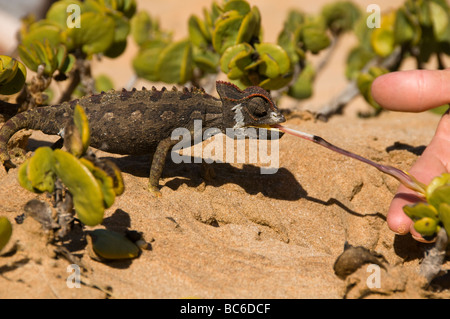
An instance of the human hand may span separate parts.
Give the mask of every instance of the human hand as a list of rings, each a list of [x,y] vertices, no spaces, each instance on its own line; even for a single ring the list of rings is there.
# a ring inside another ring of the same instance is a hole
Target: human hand
[[[372,95],[376,102],[385,109],[396,111],[411,112],[420,112],[440,106],[450,102],[450,69],[443,70],[417,70],[393,72],[379,77],[372,83]],[[448,110],[442,117],[437,127],[434,137],[421,156],[408,172],[421,182],[427,184],[435,177],[450,171],[450,115]],[[412,220],[403,212],[403,206],[420,201],[419,197],[411,190],[401,185],[391,203],[387,216],[387,223],[389,228],[396,233],[403,235],[410,232],[413,238],[419,241],[426,242],[418,232],[414,229]]]

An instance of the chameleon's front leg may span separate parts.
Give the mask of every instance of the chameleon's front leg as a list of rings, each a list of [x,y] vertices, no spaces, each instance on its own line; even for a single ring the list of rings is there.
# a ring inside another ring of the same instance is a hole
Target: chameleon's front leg
[[[155,196],[160,197],[161,193],[159,189],[159,183],[165,163],[166,159],[168,153],[171,149],[178,141],[169,137],[160,141],[153,156],[150,172],[149,181],[149,189]]]

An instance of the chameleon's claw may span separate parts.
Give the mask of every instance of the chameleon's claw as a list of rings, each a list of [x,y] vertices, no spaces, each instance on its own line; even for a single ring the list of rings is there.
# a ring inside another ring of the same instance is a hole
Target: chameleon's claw
[[[162,195],[160,191],[158,186],[151,185],[150,184],[148,188],[151,193],[156,197],[162,197]]]

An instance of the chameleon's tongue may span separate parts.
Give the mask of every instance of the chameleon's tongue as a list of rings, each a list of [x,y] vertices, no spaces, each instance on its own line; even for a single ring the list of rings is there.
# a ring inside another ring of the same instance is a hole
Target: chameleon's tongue
[[[283,132],[311,141],[327,148],[340,154],[353,158],[370,165],[376,168],[382,172],[390,175],[395,178],[404,185],[409,188],[424,196],[426,192],[426,185],[420,182],[409,173],[391,166],[379,164],[363,157],[338,147],[328,142],[319,136],[314,135],[306,133],[296,130],[285,127],[279,124],[260,126],[269,130],[274,130]]]

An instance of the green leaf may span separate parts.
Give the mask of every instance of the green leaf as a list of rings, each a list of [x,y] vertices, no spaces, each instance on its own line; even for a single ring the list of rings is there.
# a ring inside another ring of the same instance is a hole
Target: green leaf
[[[24,85],[26,80],[26,74],[27,74],[25,66],[20,62],[14,59],[7,56],[0,55],[0,94],[9,95],[14,94],[20,91]]]
[[[428,204],[428,203],[419,202],[419,203],[403,206],[403,210],[407,216],[411,218],[413,221],[417,221],[423,218],[428,217],[426,218],[431,218],[437,221],[438,219],[438,210],[434,207],[433,206]]]
[[[191,79],[193,70],[192,47],[189,40],[184,40],[175,42],[167,46],[161,53],[156,66],[158,77],[161,81],[168,83],[176,83],[183,84]]]
[[[189,38],[193,45],[196,46],[203,48],[206,48],[209,44],[211,40],[208,36],[208,34],[206,30],[207,28],[202,20],[196,16],[192,15],[189,19],[188,24]]]
[[[8,219],[6,217],[2,216],[0,216],[0,251],[4,248],[9,241],[11,237],[12,233],[12,226]]]
[[[167,47],[167,43],[163,41],[157,40],[146,42],[146,46],[140,50],[136,56],[132,61],[133,67],[138,77],[143,78],[150,81],[159,81],[157,70],[157,63],[162,52],[165,47]]]
[[[114,185],[113,178],[110,176],[102,169],[89,160],[85,158],[81,158],[79,161],[89,169],[96,179],[102,191],[103,195],[104,203],[104,207],[107,208],[111,207],[115,200],[116,194],[114,190]]]
[[[223,54],[220,59],[220,65],[223,72],[226,73],[229,79],[237,79],[241,77],[245,73],[245,69],[252,61],[251,56],[255,51],[249,44],[245,43],[241,43],[227,48]]]
[[[55,52],[53,50],[49,41],[45,40],[42,42],[34,41],[32,45],[32,49],[36,54],[40,62],[39,64],[45,65],[44,70],[44,74],[50,77],[57,68],[58,67],[58,63]]]
[[[202,50],[195,47],[193,49],[193,60],[196,66],[204,72],[207,73],[216,73],[218,72],[218,68],[220,56],[215,52],[208,50]]]
[[[251,11],[246,15],[242,21],[238,34],[237,33],[236,43],[249,42],[255,37],[259,36],[260,30],[260,26],[261,20],[260,13],[257,7],[253,7]]]
[[[28,165],[30,161],[30,159],[26,159],[25,162],[20,165],[18,172],[18,180],[20,185],[24,188],[32,192],[39,193],[41,192],[33,188],[31,182],[28,178],[27,175]]]
[[[432,181],[427,185],[426,192],[426,197],[428,202],[429,202],[431,197],[432,197],[434,192],[440,187],[442,186],[449,185],[450,183],[450,173],[444,173],[432,179]]]
[[[119,5],[118,3],[117,10],[118,10],[124,14],[127,18],[132,18],[136,12],[137,6],[136,1],[134,0],[119,0]]]
[[[268,54],[264,54],[260,55],[260,62],[258,65],[258,70],[260,74],[265,76],[269,78],[275,78],[281,75],[281,71],[279,66],[277,62]]]
[[[61,1],[54,2],[48,10],[46,14],[46,20],[51,21],[55,23],[63,30],[67,28],[67,18],[75,12],[71,11],[67,12],[69,5],[78,5],[81,9],[83,5],[81,2],[76,0],[59,0]]]
[[[285,30],[291,33],[294,33],[298,28],[301,25],[306,21],[306,17],[304,13],[300,11],[294,9],[290,9],[292,10],[289,10],[287,18],[285,22],[284,23],[284,30]]]
[[[386,57],[393,52],[395,45],[394,27],[395,17],[395,12],[386,15],[382,17],[381,22],[381,27],[374,30],[371,35],[371,43],[372,47],[376,54],[382,57]]]
[[[60,72],[61,73],[68,73],[73,67],[75,63],[75,56],[72,54],[68,54],[67,51],[66,47],[64,45],[60,45],[57,50],[56,55],[57,64],[57,68]]]
[[[44,43],[45,39],[49,42],[49,46],[53,48],[58,46],[61,42],[61,38],[62,30],[60,26],[55,23],[48,22],[44,20],[40,23],[33,24],[23,38],[21,42],[22,45],[29,49],[31,45],[35,45],[36,42],[40,43]]]
[[[285,74],[291,71],[291,66],[289,57],[284,49],[280,46],[276,44],[268,43],[263,43],[259,44],[255,44],[256,51],[259,53],[261,57],[266,56],[262,59],[267,63],[270,60],[275,62],[279,70],[279,74]],[[271,76],[266,74],[269,78]],[[278,73],[276,76],[272,76],[274,77],[278,76]]]
[[[4,84],[7,83],[13,79],[18,70],[18,61],[8,56],[2,55],[0,57],[0,84]]]
[[[421,218],[423,219],[418,220],[414,223],[414,227],[416,231],[424,237],[433,236],[438,232],[439,228],[439,226],[437,221],[438,220],[427,217]]]
[[[280,33],[277,40],[277,44],[281,46],[287,53],[292,64],[294,65],[298,63],[299,61],[299,57],[296,52],[296,44],[293,38],[294,38],[293,33],[284,28]]]
[[[113,82],[110,78],[109,76],[102,74],[95,78],[95,88],[97,92],[106,92],[114,88],[114,86]]]
[[[55,161],[53,155],[53,150],[49,147],[41,147],[36,150],[34,155],[30,159],[27,166],[27,172],[26,170],[27,178],[31,184],[32,188],[40,192],[46,192],[52,193],[54,189],[55,177],[54,169]]]
[[[154,25],[151,19],[149,14],[145,11],[139,11],[131,20],[131,33],[134,40],[139,46],[146,42],[146,41],[150,40],[150,35]]]
[[[87,116],[83,108],[78,104],[75,106],[74,113],[74,123],[80,133],[83,150],[82,154],[84,154],[89,146],[90,142],[90,128]]]
[[[290,88],[289,86],[288,95],[297,99],[306,99],[312,96],[313,90],[313,83],[315,75],[315,71],[314,67],[311,63],[307,63],[305,67],[300,74],[294,83]]]
[[[449,14],[442,6],[437,3],[433,1],[429,1],[430,16],[432,23],[434,34],[437,40],[440,40],[440,37],[445,31],[449,22]]]
[[[358,7],[354,3],[347,1],[339,1],[341,2],[336,2],[325,5],[322,10],[322,16],[324,17],[326,25],[331,29],[334,34],[338,34],[342,32],[352,30],[353,27],[356,21],[361,17],[361,13]]]
[[[450,203],[450,185],[445,185],[439,187],[435,189],[431,195],[427,198],[427,201],[432,205],[437,208],[439,208],[440,204],[445,203]]]
[[[447,203],[441,203],[439,209],[439,218],[443,225],[446,231],[448,236],[450,236],[450,205]]]
[[[103,259],[110,260],[123,259],[127,259],[134,258],[138,256],[140,251],[138,247],[126,237],[116,232],[111,231],[103,229],[96,229],[96,230],[88,232],[88,236],[91,238],[92,248],[95,253]]]
[[[58,176],[69,190],[73,197],[74,207],[78,217],[81,222],[89,226],[94,226],[102,222],[104,213],[103,194],[101,189],[96,179],[86,166],[83,165],[76,157],[69,153],[58,149],[54,150],[54,156],[56,160],[55,166],[55,170]]]
[[[67,43],[70,50],[81,48],[83,52],[89,55],[104,52],[110,47],[114,40],[115,30],[115,24],[114,19],[106,15],[93,12],[86,12],[81,14],[80,18],[82,22],[82,28],[76,28],[68,29],[67,34]]]
[[[430,27],[432,26],[432,22],[430,6],[429,7],[430,0],[425,0],[427,1],[421,0],[423,1],[418,1],[416,4],[417,9],[417,13],[421,25],[426,27]]]
[[[239,0],[231,0],[226,2],[223,8],[224,12],[231,11],[237,11],[240,15],[244,16],[250,12],[250,6],[247,1]]]
[[[310,53],[316,54],[329,46],[331,42],[329,37],[324,27],[320,23],[316,22],[311,22],[309,23],[305,23],[301,29],[302,40],[305,45],[306,50],[312,51]]]
[[[401,44],[410,43],[416,46],[420,39],[421,35],[421,29],[417,22],[413,18],[410,13],[406,11],[405,7],[400,7],[396,12],[394,28],[394,38],[396,44]]]
[[[35,54],[35,52],[28,49],[24,46],[19,44],[18,48],[19,56],[22,62],[31,70],[35,72],[37,72],[38,67],[40,63],[39,59],[38,58]]]
[[[346,76],[348,80],[356,78],[367,63],[375,57],[374,51],[368,50],[364,46],[359,46],[352,49],[347,57]]]
[[[104,52],[105,56],[112,58],[118,57],[120,55],[124,52],[127,44],[127,37],[130,31],[130,25],[127,18],[121,15],[115,14],[113,15],[109,15],[113,18],[115,26],[114,31],[114,38],[110,47]]]
[[[216,27],[214,31],[212,40],[213,46],[216,51],[221,54],[229,47],[233,45],[237,44],[238,35],[240,27],[242,23],[243,17],[241,16],[232,16],[217,23]]]
[[[281,75],[274,78],[268,78],[260,82],[258,85],[265,89],[269,91],[272,90],[276,90],[280,89],[284,87],[291,81],[292,77],[291,75]]]

